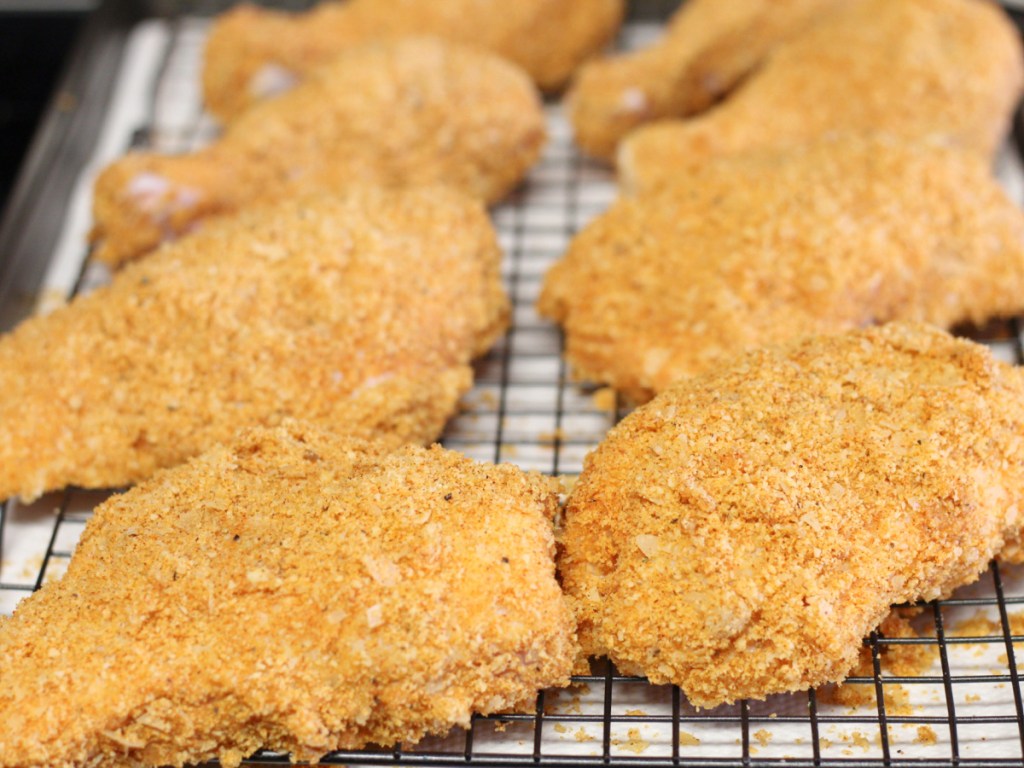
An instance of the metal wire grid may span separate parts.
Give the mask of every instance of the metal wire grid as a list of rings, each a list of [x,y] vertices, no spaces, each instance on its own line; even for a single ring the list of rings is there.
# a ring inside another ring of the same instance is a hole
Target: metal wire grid
[[[651,686],[644,679],[620,675],[609,665],[598,661],[590,675],[574,677],[570,690],[541,692],[534,713],[474,718],[472,728],[405,748],[334,753],[325,763],[489,764],[524,765],[717,765],[722,764],[978,766],[1024,765],[1024,717],[1017,657],[1024,648],[1024,569],[993,565],[982,580],[948,600],[928,604],[914,620],[914,636],[886,637],[874,632],[866,641],[866,666],[838,692],[830,688],[696,712],[674,686]],[[533,308],[544,273],[581,226],[606,207],[616,193],[609,173],[577,155],[557,105],[547,107],[551,138],[543,159],[522,192],[493,213],[506,254],[504,277],[515,310],[509,334],[477,365],[477,384],[443,438],[446,445],[479,459],[510,462],[555,475],[579,473],[584,456],[625,412],[620,403],[607,411],[590,392],[569,381],[558,331],[537,317]],[[0,567],[0,612],[9,613],[19,599],[62,573],[91,511],[107,494],[71,489],[28,506],[7,503],[0,518],[0,552],[9,558]],[[197,74],[206,22],[190,15],[165,22],[167,44],[151,79],[147,123],[134,132],[130,144],[168,152],[195,148],[213,136],[214,128],[198,107]],[[1005,360],[1024,364],[1020,327],[1014,322],[995,325],[975,334]],[[75,291],[85,290],[103,276],[84,263],[75,281]],[[932,663],[908,671],[893,661],[909,654],[926,654]],[[644,24],[630,24],[623,37],[626,48],[652,33]],[[262,752],[251,759],[254,764],[287,764],[286,756]],[[204,13],[223,3],[193,3]]]

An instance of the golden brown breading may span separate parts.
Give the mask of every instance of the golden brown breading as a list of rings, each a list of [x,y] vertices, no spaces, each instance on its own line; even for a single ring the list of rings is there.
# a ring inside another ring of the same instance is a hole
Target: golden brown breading
[[[840,681],[855,666],[862,638],[883,620],[894,602],[934,599],[976,579],[1007,542],[1018,545],[1024,507],[1024,373],[994,359],[986,348],[922,326],[892,325],[752,352],[725,370],[679,383],[623,420],[589,458],[567,505],[560,573],[580,619],[580,638],[586,653],[608,655],[623,672],[645,674],[655,683],[678,683],[693,704],[704,707]]]
[[[0,444],[0,499],[16,493],[27,499],[63,486],[111,487],[136,482],[160,467],[176,464],[230,437],[241,425],[273,425],[290,416],[313,420],[350,434],[382,434],[396,441],[428,441],[436,438],[472,380],[469,358],[484,351],[504,328],[508,308],[499,277],[500,253],[488,217],[479,203],[447,189],[400,192],[360,191],[343,198],[308,198],[253,211],[213,224],[117,274],[112,284],[45,317],[30,319],[0,341],[0,416],[5,438]]]
[[[804,30],[811,22],[846,0],[688,0],[669,22],[664,36],[649,48],[586,63],[580,69],[567,96],[567,110],[578,144],[593,156],[610,160],[619,141],[637,126],[661,118],[686,116],[702,111],[726,94],[780,43]]]
[[[859,133],[884,132],[913,141],[935,136],[990,158],[1006,131],[1024,82],[1024,63],[1018,32],[995,4],[978,0],[860,0],[830,14],[794,40],[779,46],[756,73],[724,103],[702,116],[687,121],[669,120],[639,129],[620,145],[617,161],[625,188],[638,192],[681,177],[712,156],[763,148],[792,146],[835,132]]]
[[[559,89],[579,63],[602,48],[614,36],[622,20],[625,0],[432,0],[350,0],[346,2],[325,2],[301,15],[242,5],[219,17],[212,27],[206,48],[203,75],[204,99],[209,110],[221,119],[232,119],[263,98],[281,93],[348,48],[370,40],[415,35],[432,35],[450,41],[478,46],[518,64],[543,90]]]
[[[568,357],[580,377],[609,383],[641,402],[680,378],[711,370],[744,350],[805,335],[835,332],[889,320],[921,320],[944,326],[1013,314],[1024,309],[1024,217],[975,155],[939,147],[913,146],[879,137],[845,137],[787,150],[722,158],[706,164],[680,184],[617,203],[572,240],[565,258],[548,272],[539,304],[540,310],[566,327]]]
[[[406,447],[392,454],[381,444],[346,441],[296,425],[276,430],[253,430],[98,507],[63,577],[21,603],[12,618],[0,620],[0,767],[183,765],[217,757],[231,767],[261,746],[290,751],[299,760],[314,760],[330,750],[409,741],[469,723],[470,715],[530,707],[541,687],[566,685],[576,650],[574,622],[554,575],[551,519],[558,505],[551,481],[513,467],[477,464],[451,451]]]
[[[96,258],[115,266],[193,228],[205,218],[311,190],[340,191],[358,183],[402,186],[443,183],[493,202],[507,193],[536,161],[545,137],[544,118],[535,88],[518,69],[492,55],[428,39],[410,39],[398,42],[375,44],[352,50],[291,93],[251,111],[212,145],[190,155],[132,154],[110,165],[97,181],[94,204]]]

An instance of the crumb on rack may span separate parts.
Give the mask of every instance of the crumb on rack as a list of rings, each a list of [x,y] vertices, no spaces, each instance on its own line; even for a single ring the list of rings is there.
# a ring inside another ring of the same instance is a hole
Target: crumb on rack
[[[40,555],[33,555],[24,563],[20,573],[20,577],[25,579],[36,578],[43,565],[44,557]]]
[[[1002,638],[1003,632],[1002,626],[1000,621],[989,618],[984,612],[979,610],[973,616],[955,623],[946,633],[952,636],[957,637],[997,637]],[[1024,612],[1008,613],[1009,630],[1012,635],[1024,635]]]
[[[619,739],[613,739],[612,744],[618,747],[620,750],[632,752],[639,754],[643,753],[651,744],[641,737],[639,729],[629,729],[627,733],[627,739],[623,741]]]
[[[931,745],[937,743],[938,739],[936,733],[930,726],[923,725],[917,727],[917,737],[915,740],[916,743]]]
[[[773,734],[765,729],[760,729],[754,733],[753,736],[759,743],[763,747],[767,746],[770,742]]]
[[[617,405],[617,400],[615,390],[610,387],[604,387],[595,391],[592,397],[592,401],[595,408],[602,411],[611,412],[615,412]]]
[[[541,432],[538,436],[538,440],[540,444],[549,447],[554,447],[554,446],[562,443],[566,436],[563,427],[559,427],[551,431]]]
[[[823,703],[845,706],[853,710],[863,707],[876,707],[876,697],[875,689],[872,684],[858,683],[844,683],[832,686],[826,686],[819,690],[819,695]],[[887,712],[891,714],[903,716],[913,714],[917,709],[910,701],[909,693],[904,686],[894,683],[886,683],[884,687],[883,696]]]
[[[909,677],[923,675],[939,657],[938,646],[933,644],[910,645],[886,644],[881,647],[881,663],[884,671],[895,676]],[[881,627],[882,634],[887,638],[910,639],[919,639],[923,636],[914,629],[907,617],[900,615],[894,611],[883,623]]]
[[[568,703],[560,704],[561,714],[582,714],[581,704],[579,695],[573,695]]]
[[[871,742],[864,734],[858,731],[854,731],[851,735],[851,740],[854,745],[866,751],[869,751],[871,747]]]
[[[482,390],[479,394],[478,398],[481,406],[494,409],[498,407],[499,403],[498,397],[496,395],[492,390]]]

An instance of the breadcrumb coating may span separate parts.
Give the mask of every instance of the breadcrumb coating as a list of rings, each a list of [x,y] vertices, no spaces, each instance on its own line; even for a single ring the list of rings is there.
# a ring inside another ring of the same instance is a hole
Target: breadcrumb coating
[[[112,283],[44,317],[31,318],[0,341],[0,499],[16,494],[27,500],[66,485],[114,488],[141,480],[160,467],[174,465],[230,437],[240,426],[277,424],[285,417],[305,418],[348,434],[379,434],[392,440],[426,442],[437,437],[473,378],[469,360],[486,349],[505,327],[509,307],[500,282],[500,250],[483,205],[456,192],[439,188],[400,192],[364,190],[340,198],[323,196],[292,201],[222,221],[163,249],[117,274]]]
[[[511,190],[537,159],[545,138],[544,116],[536,90],[521,71],[489,53],[420,38],[361,46],[336,59],[289,94],[257,107],[229,127],[220,139],[195,153],[173,156],[135,152],[113,163],[97,179],[94,200],[94,257],[113,266],[143,254],[163,241],[182,235],[210,217],[315,190],[338,192],[357,184],[408,186],[442,183],[494,202]]]
[[[566,328],[567,355],[578,377],[609,383],[640,403],[682,377],[710,371],[746,350],[807,335],[831,333],[891,320],[920,320],[946,327],[1019,313],[1024,307],[1024,216],[975,155],[937,146],[913,145],[878,136],[826,139],[802,147],[715,159],[688,176],[687,181],[637,197],[620,200],[573,239],[564,258],[547,273],[538,308]]]
[[[595,157],[611,160],[620,140],[639,125],[662,118],[687,116],[706,109],[730,91],[780,43],[804,30],[810,22],[847,0],[689,0],[672,16],[662,37],[650,47],[588,62],[579,69],[565,103],[578,145]]]
[[[205,52],[203,91],[207,108],[221,120],[231,120],[260,100],[285,91],[348,48],[370,40],[415,35],[430,35],[455,42],[477,46],[519,65],[544,91],[560,88],[580,62],[603,48],[615,36],[624,14],[624,0],[431,0],[350,0],[346,2],[325,2],[304,13],[286,13],[243,4],[220,16],[212,25]]]
[[[293,423],[274,430],[254,429],[101,505],[87,526],[65,576],[22,601],[11,618],[0,619],[0,767],[180,766],[217,758],[230,768],[261,746],[291,752],[294,759],[314,761],[328,751],[407,742],[469,724],[470,715],[531,707],[540,688],[567,684],[576,648],[573,619],[554,576],[552,520],[558,501],[550,480],[509,466],[480,465],[448,450],[406,447],[391,453],[386,445],[341,439]]]
[[[803,34],[777,48],[741,88],[715,109],[691,120],[666,120],[637,130],[619,145],[618,160],[621,181],[625,189],[640,192],[684,176],[710,157],[762,148],[794,146],[835,132],[858,133],[883,132],[911,141],[939,137],[989,160],[1005,134],[1024,85],[1024,56],[1018,31],[996,4],[981,0],[859,0],[825,16]]]
[[[681,382],[623,420],[589,458],[568,502],[559,571],[580,619],[580,640],[586,653],[609,656],[622,672],[648,675],[653,683],[677,683],[695,706],[706,707],[839,681],[855,666],[862,639],[886,617],[891,604],[946,596],[957,586],[974,581],[1001,550],[1019,562],[1024,482],[1024,373],[993,358],[986,348],[924,326],[895,324],[758,350],[716,373]]]

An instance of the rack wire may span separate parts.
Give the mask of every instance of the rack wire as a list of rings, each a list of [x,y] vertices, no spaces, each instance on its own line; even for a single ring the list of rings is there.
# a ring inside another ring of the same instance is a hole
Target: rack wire
[[[334,753],[322,761],[328,764],[571,766],[787,765],[798,766],[1024,766],[1024,712],[1017,658],[1024,653],[1024,569],[993,564],[980,581],[948,599],[917,607],[904,619],[866,638],[862,667],[841,686],[697,711],[674,686],[652,686],[643,679],[621,675],[609,664],[596,661],[591,674],[574,677],[570,689],[540,693],[534,712],[474,718],[470,729],[396,748]],[[444,444],[481,460],[511,462],[554,475],[577,475],[586,454],[626,412],[621,402],[572,381],[563,359],[560,331],[538,317],[533,309],[544,273],[586,222],[605,209],[616,193],[610,172],[577,154],[557,103],[546,106],[550,140],[542,160],[520,192],[492,212],[506,256],[503,274],[514,309],[510,331],[477,366],[476,385],[444,436]],[[87,167],[62,219],[64,230],[40,294],[42,305],[90,288],[106,276],[88,261],[82,245],[92,175],[111,155],[133,145],[169,152],[195,149],[215,135],[215,127],[199,108],[198,69],[209,17],[224,2],[177,3],[178,14],[142,22],[132,32],[120,70],[120,80],[94,160]],[[10,613],[18,600],[63,573],[81,531],[105,493],[71,489],[27,506],[8,501],[0,513],[0,613]],[[1020,324],[1015,320],[971,332],[1004,360],[1024,364]],[[1000,158],[999,175],[1020,201],[1024,180],[1016,153],[1008,148]],[[655,34],[656,26],[634,15],[619,43],[629,49]],[[262,751],[250,759],[253,765],[286,765],[287,756]],[[665,14],[674,2],[644,6],[645,16]]]

